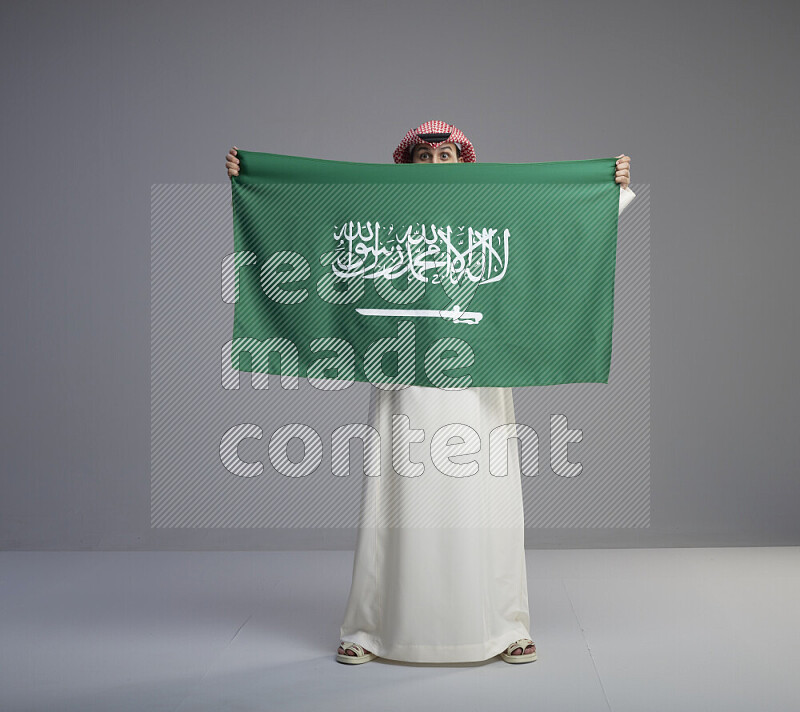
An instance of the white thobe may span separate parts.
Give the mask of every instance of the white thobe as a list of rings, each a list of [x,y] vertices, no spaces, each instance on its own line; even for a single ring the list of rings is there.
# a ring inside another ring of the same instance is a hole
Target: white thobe
[[[531,638],[524,545],[524,517],[518,449],[514,446],[499,454],[489,450],[490,431],[498,426],[516,423],[511,387],[473,387],[460,390],[410,386],[395,391],[371,387],[370,422],[381,437],[379,476],[364,476],[351,587],[339,638],[357,643],[380,657],[401,661],[429,663],[481,661],[497,655],[516,639]],[[629,189],[620,189],[619,213],[636,195]],[[436,431],[451,424],[463,424],[477,432],[479,440],[469,438],[468,429]],[[372,452],[365,453],[365,466],[370,457],[378,457]],[[393,422],[393,414],[408,416]]]

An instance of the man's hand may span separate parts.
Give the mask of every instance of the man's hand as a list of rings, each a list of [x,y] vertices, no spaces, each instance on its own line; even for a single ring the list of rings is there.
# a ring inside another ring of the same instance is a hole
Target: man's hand
[[[237,157],[237,150],[235,145],[226,156],[226,167],[229,178],[233,176],[238,176],[239,172],[239,160]]]
[[[630,157],[623,154],[617,156],[616,167],[616,174],[615,181],[621,185],[621,188],[626,189],[630,182]]]

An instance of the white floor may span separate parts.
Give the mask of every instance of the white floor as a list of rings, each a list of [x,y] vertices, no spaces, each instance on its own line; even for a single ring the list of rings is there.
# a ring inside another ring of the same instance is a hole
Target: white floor
[[[7,712],[39,711],[168,712],[239,710],[474,710],[621,711],[800,710],[800,652],[800,547],[761,548],[597,550],[528,550],[527,559],[532,630],[540,660],[526,665],[509,665],[499,659],[460,665],[420,665],[378,660],[359,666],[340,665],[333,659],[351,575],[353,552],[0,552],[0,710]]]

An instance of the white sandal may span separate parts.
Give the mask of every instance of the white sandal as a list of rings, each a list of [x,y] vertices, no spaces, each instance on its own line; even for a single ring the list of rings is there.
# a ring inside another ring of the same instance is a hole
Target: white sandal
[[[375,658],[377,655],[371,652],[367,653],[361,645],[348,641],[340,641],[342,647],[345,652],[340,654],[337,649],[336,661],[348,664],[359,664],[367,662]],[[347,654],[347,650],[352,650],[357,654],[353,655]]]
[[[523,638],[516,641],[507,647],[505,651],[499,654],[503,660],[510,663],[523,663],[537,660],[537,656],[534,642],[527,638]],[[525,648],[534,644],[534,651],[527,654],[524,653]],[[518,648],[524,651],[520,654],[511,654]]]

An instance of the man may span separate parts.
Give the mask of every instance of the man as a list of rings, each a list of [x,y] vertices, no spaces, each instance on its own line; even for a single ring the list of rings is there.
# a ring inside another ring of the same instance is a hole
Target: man
[[[355,665],[380,657],[411,662],[461,662],[485,660],[499,653],[506,662],[521,663],[537,660],[536,647],[530,640],[521,480],[517,448],[509,449],[508,477],[489,477],[486,447],[477,456],[478,474],[461,480],[443,476],[434,465],[431,453],[422,451],[423,476],[402,478],[389,447],[381,447],[380,477],[364,477],[361,517],[351,585],[336,660]],[[412,386],[399,389],[371,388],[370,421],[381,435],[381,443],[392,442],[393,414],[406,415],[412,428],[425,431],[424,443],[441,426],[457,423],[469,426],[488,444],[491,428],[515,422],[511,388],[470,388],[459,390]],[[458,128],[436,119],[409,131],[394,151],[395,163],[450,163],[477,162],[473,145]],[[618,157],[615,181],[621,186],[619,212],[635,197],[629,189],[630,158],[622,154]],[[234,146],[226,161],[229,176],[239,174]],[[388,527],[380,517],[392,520]]]

